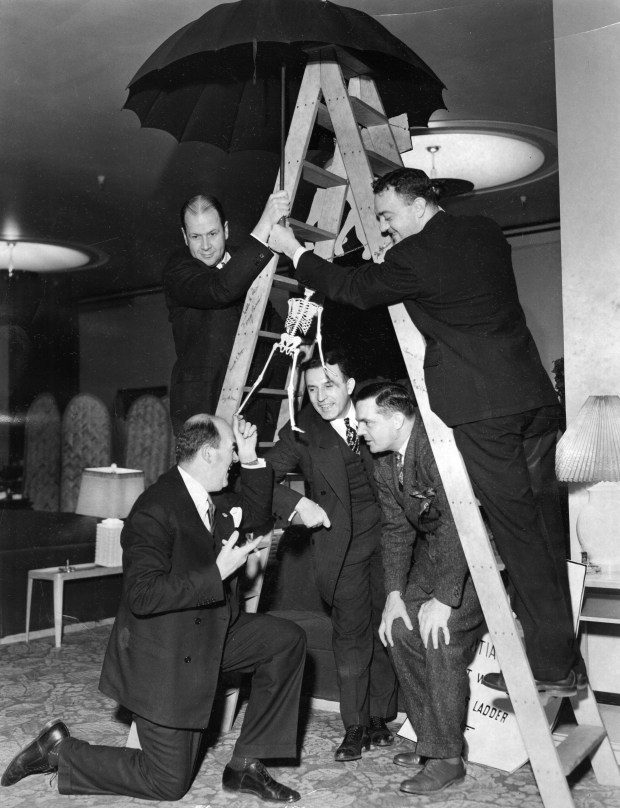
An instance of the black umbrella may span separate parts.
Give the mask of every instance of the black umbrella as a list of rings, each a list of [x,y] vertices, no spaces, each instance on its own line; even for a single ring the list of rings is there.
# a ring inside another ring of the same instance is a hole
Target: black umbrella
[[[254,149],[281,152],[283,106],[294,104],[309,52],[317,47],[337,46],[346,59],[352,57],[364,63],[363,72],[375,79],[388,116],[407,112],[410,126],[425,125],[434,109],[443,108],[441,81],[416,54],[372,17],[360,11],[323,0],[240,0],[219,5],[172,35],[150,56],[129,84],[129,95],[124,107],[136,112],[143,126],[166,130],[179,141],[204,141],[228,152]],[[286,83],[281,82],[283,67],[286,71]]]

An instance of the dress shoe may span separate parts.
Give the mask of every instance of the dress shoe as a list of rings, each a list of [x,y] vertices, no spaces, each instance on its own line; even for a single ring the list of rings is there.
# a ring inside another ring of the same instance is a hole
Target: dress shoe
[[[423,765],[424,759],[415,751],[408,752],[401,752],[395,755],[393,759],[393,763],[403,767],[414,768]]]
[[[394,736],[390,729],[387,726],[384,718],[375,716],[370,717],[369,735],[371,744],[375,746],[385,747],[393,744]]]
[[[566,678],[555,681],[551,681],[534,679],[538,691],[543,692],[550,696],[565,697],[571,697],[577,695],[577,676],[573,669]],[[482,678],[482,683],[489,688],[508,693],[507,687],[502,672],[485,674]]]
[[[345,736],[342,743],[335,752],[334,759],[339,762],[348,762],[362,758],[362,749],[369,752],[370,746],[370,738],[367,727],[359,725],[353,725],[346,729]]]
[[[226,766],[223,773],[222,785],[225,790],[252,794],[266,801],[286,803],[297,802],[300,798],[300,793],[274,780],[264,765],[259,761],[254,761],[251,765],[239,770]]]
[[[46,724],[35,739],[28,744],[15,756],[6,769],[0,781],[2,786],[11,786],[29,775],[51,773],[57,771],[57,760],[53,762],[49,760],[50,753],[55,753],[60,742],[71,735],[63,722],[55,719]]]
[[[461,759],[456,764],[443,759],[429,758],[421,771],[412,778],[401,783],[400,790],[407,793],[416,794],[429,794],[441,791],[449,786],[464,781],[466,770]]]

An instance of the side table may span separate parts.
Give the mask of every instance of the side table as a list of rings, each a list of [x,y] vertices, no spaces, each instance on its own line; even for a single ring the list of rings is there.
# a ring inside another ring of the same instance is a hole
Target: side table
[[[82,579],[122,574],[122,566],[106,567],[92,563],[84,563],[71,566],[68,571],[63,567],[53,567],[28,570],[27,590],[26,621],[26,641],[29,642],[29,633],[33,580],[48,580],[53,582],[55,647],[61,647],[62,634],[63,589],[65,581],[72,581]]]

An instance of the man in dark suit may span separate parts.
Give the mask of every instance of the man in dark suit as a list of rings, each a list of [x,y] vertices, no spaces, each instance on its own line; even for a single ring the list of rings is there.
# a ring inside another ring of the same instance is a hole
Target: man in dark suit
[[[477,635],[483,616],[423,423],[407,390],[401,386],[384,381],[364,386],[355,402],[359,433],[376,457],[375,474],[383,518],[382,547],[387,597],[379,631],[382,642],[388,646],[405,702],[408,716],[417,736],[416,751],[396,754],[393,762],[402,766],[416,766],[425,758],[424,768],[401,784],[401,790],[408,793],[425,794],[439,791],[463,779],[466,771],[462,760],[463,734],[469,689],[467,667],[473,657]]]
[[[338,267],[303,249],[290,230],[276,224],[269,245],[293,258],[298,280],[334,300],[361,308],[402,303],[427,341],[424,369],[431,407],[452,429],[476,493],[488,517],[489,525],[515,591],[513,604],[523,628],[528,659],[539,689],[553,695],[570,696],[584,680],[576,674],[579,656],[575,640],[568,591],[566,546],[554,470],[558,415],[558,401],[529,330],[517,294],[509,246],[499,227],[487,217],[452,217],[438,206],[437,189],[422,170],[400,169],[385,175],[374,184],[375,212],[382,230],[393,242],[382,264],[368,263],[352,270]],[[505,691],[502,674],[487,674],[484,684]]]
[[[227,251],[229,228],[221,203],[214,196],[200,195],[189,199],[181,209],[182,235],[188,250],[178,249],[171,254],[163,273],[163,286],[174,338],[177,359],[172,372],[170,392],[170,411],[175,435],[179,432],[186,419],[197,413],[216,411],[217,406],[240,318],[247,290],[274,255],[266,246],[271,226],[289,212],[288,192],[279,191],[271,195],[255,228],[241,242],[236,250]]]
[[[270,801],[293,802],[301,795],[274,780],[258,758],[296,757],[298,703],[305,657],[305,635],[294,623],[260,614],[246,614],[239,609],[235,574],[260,541],[260,536],[240,546],[232,512],[225,513],[210,495],[225,487],[236,452],[241,463],[241,532],[269,530],[273,471],[256,457],[256,427],[236,417],[233,430],[222,418],[198,414],[186,423],[177,441],[177,464],[138,498],[123,527],[123,593],[103,665],[99,688],[133,713],[141,749],[95,746],[72,737],[62,721],[52,721],[10,763],[1,780],[8,787],[29,774],[57,771],[60,794],[117,794],[153,800],[179,800],[190,787],[203,729],[208,725],[220,672],[252,672],[251,695],[232,759],[223,771],[223,789],[249,793]]]
[[[344,356],[335,350],[325,353],[325,368],[317,357],[302,366],[310,403],[299,413],[298,424],[303,433],[293,431],[289,423],[279,432],[279,441],[265,454],[275,470],[276,481],[281,481],[287,473],[299,469],[310,487],[312,500],[285,486],[275,486],[274,499],[275,514],[285,521],[295,512],[306,527],[319,529],[312,534],[312,554],[317,585],[322,598],[330,605],[333,630],[333,648],[340,695],[340,710],[346,734],[335,754],[335,760],[343,762],[359,759],[371,744],[385,746],[393,743],[393,735],[385,723],[396,716],[396,681],[387,653],[379,641],[377,632],[385,599],[380,546],[380,514],[373,478],[372,460],[366,448],[360,445],[355,432],[355,413],[351,397],[355,383]]]

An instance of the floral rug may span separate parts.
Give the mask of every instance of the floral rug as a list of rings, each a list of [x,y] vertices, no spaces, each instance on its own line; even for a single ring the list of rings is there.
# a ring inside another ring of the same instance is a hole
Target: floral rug
[[[302,706],[300,761],[295,765],[268,765],[273,776],[302,793],[297,808],[398,808],[411,805],[453,808],[490,808],[543,808],[529,764],[510,775],[470,763],[464,783],[431,797],[416,797],[399,792],[399,783],[408,774],[392,764],[393,753],[407,749],[409,743],[397,737],[395,746],[365,753],[362,760],[347,764],[335,764],[332,754],[344,735],[339,715]],[[52,637],[0,646],[0,772],[4,769],[15,753],[37,733],[43,724],[55,717],[63,719],[74,736],[96,743],[124,746],[129,730],[115,704],[97,690],[100,668],[110,627],[106,625],[66,634],[61,648],[55,649]],[[266,804],[251,795],[232,795],[221,790],[221,773],[229,758],[242,720],[240,715],[231,732],[212,738],[201,767],[188,794],[176,804],[188,808],[255,808]],[[32,776],[9,788],[0,789],[0,804],[5,808],[87,808],[165,805],[128,797],[64,796],[57,794],[55,776]],[[598,785],[588,764],[570,778],[576,808],[620,808],[620,790]]]

